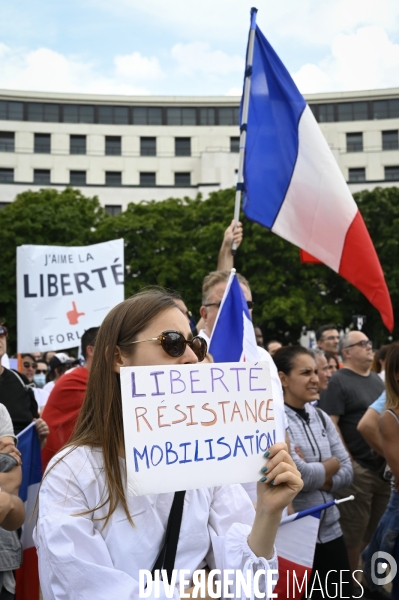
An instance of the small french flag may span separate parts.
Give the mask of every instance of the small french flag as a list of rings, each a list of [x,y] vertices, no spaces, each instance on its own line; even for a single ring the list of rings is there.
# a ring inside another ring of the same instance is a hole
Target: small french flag
[[[237,278],[235,269],[232,269],[221,303],[220,307],[212,333],[209,346],[209,351],[216,363],[223,362],[256,361],[260,360],[253,325],[250,316],[246,300]]]
[[[310,582],[321,515],[322,511],[334,505],[354,500],[354,495],[339,500],[335,500],[303,510],[282,519],[278,529],[275,543],[279,562],[279,578],[274,591],[278,598],[301,598]],[[303,584],[302,593],[300,589]]]
[[[18,447],[22,456],[22,483],[19,490],[19,495],[25,505],[26,517],[22,529],[21,541],[23,552],[23,561],[22,565],[16,572],[16,600],[39,600],[39,586],[38,563],[36,549],[33,540],[33,530],[36,524],[36,515],[32,516],[42,476],[41,452],[39,439],[33,422],[30,425],[17,435],[18,441]]]

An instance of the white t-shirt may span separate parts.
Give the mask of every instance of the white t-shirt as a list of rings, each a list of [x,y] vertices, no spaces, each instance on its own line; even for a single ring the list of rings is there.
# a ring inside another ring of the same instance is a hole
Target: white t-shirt
[[[48,393],[49,396],[51,392],[54,387],[55,383],[54,381],[50,381],[44,385],[42,389]]]

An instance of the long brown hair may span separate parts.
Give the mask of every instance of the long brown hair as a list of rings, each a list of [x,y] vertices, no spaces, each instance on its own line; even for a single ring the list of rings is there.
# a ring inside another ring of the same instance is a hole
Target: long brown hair
[[[130,523],[133,524],[129,512],[123,484],[126,479],[126,472],[121,472],[119,457],[124,448],[122,408],[119,374],[114,370],[115,357],[119,352],[126,356],[131,356],[135,350],[135,345],[129,345],[147,325],[159,314],[172,308],[178,308],[170,295],[160,288],[151,288],[137,294],[114,307],[105,318],[97,335],[94,354],[85,398],[72,436],[67,445],[70,453],[74,447],[84,445],[101,448],[103,454],[104,468],[107,485],[105,500],[89,511],[96,510],[109,503],[108,512],[105,518],[104,528],[120,502]]]
[[[389,408],[395,410],[399,410],[399,384],[398,380],[399,376],[399,342],[395,342],[389,346],[386,357],[385,368],[386,399],[385,408]]]

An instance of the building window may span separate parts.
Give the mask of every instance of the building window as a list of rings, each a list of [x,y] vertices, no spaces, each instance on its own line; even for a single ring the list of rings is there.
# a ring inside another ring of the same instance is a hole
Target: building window
[[[86,185],[86,171],[82,171],[72,170],[70,172],[70,184],[72,185],[81,186]]]
[[[94,123],[94,106],[80,105],[75,105],[70,104],[66,105],[63,105],[63,122],[70,123]]]
[[[15,144],[14,139],[15,137],[13,132],[0,132],[0,151],[3,152],[14,152],[15,148]]]
[[[111,171],[106,171],[105,176],[105,185],[108,186],[114,187],[123,185],[122,184],[122,174],[121,172]]]
[[[182,187],[186,187],[191,185],[191,173],[189,172],[176,172],[174,177],[175,181],[175,186]]]
[[[158,107],[133,107],[133,124],[138,125],[162,125],[162,108]]]
[[[4,168],[0,168],[0,183],[10,183],[14,182],[14,169]]]
[[[362,152],[363,150],[363,134],[361,133],[346,133],[347,152]]]
[[[361,182],[365,182],[366,181],[365,168],[349,168],[349,183]]]
[[[335,120],[334,115],[334,104],[322,104],[318,105],[318,121],[321,122],[332,122]]]
[[[128,107],[110,106],[98,106],[98,123],[105,124],[129,124],[129,111]]]
[[[393,99],[391,100],[381,100],[373,102],[373,118],[376,119],[399,118],[399,99]]]
[[[37,153],[51,153],[51,135],[49,134],[34,134],[34,152]]]
[[[240,138],[238,137],[230,137],[230,152],[233,153],[237,153],[239,152]]]
[[[44,103],[33,103],[29,102],[27,105],[27,120],[37,122],[60,122],[59,111],[60,106],[56,104]]]
[[[382,149],[385,150],[395,150],[399,149],[399,139],[398,132],[397,130],[395,131],[382,131]]]
[[[108,155],[116,155],[120,156],[121,154],[121,137],[119,136],[106,136],[105,139],[105,154]]]
[[[386,166],[385,169],[385,180],[398,181],[399,181],[399,166]]]
[[[34,172],[34,184],[45,185],[49,185],[50,183],[50,170],[44,169],[35,169]]]
[[[228,125],[228,126],[232,125],[239,126],[239,107],[225,107],[223,108],[219,108],[219,125]]]
[[[86,153],[86,136],[84,135],[71,135],[70,138],[70,154],[77,155],[85,155]]]
[[[215,110],[215,108],[200,108],[199,111],[199,125],[211,125],[209,126],[215,125],[216,121]]]
[[[156,156],[156,138],[154,137],[141,137],[140,140],[140,155],[143,156]]]
[[[155,186],[156,184],[156,173],[154,172],[140,172],[140,186],[148,187],[151,186]]]
[[[175,138],[175,155],[178,156],[191,156],[191,138]]]
[[[337,103],[337,109],[338,121],[345,121],[368,120],[368,102],[349,102],[347,103]]]
[[[23,104],[24,103],[20,102],[0,101],[0,120],[14,120],[23,121]]]
[[[166,108],[166,125],[196,125],[196,108],[174,108]]]
[[[122,206],[120,205],[105,205],[105,209],[108,213],[110,216],[114,217],[119,215],[122,211]]]

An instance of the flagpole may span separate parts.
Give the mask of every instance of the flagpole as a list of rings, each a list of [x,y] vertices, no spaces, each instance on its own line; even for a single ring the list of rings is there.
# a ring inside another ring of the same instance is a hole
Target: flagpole
[[[251,10],[251,22],[248,41],[243,95],[242,112],[241,116],[240,133],[239,161],[238,176],[236,187],[234,216],[235,228],[239,220],[241,204],[241,195],[244,190],[244,180],[243,175],[245,152],[247,124],[250,92],[255,35],[257,8],[252,7]],[[236,242],[232,244],[232,254],[235,256],[237,248]]]
[[[355,500],[354,494],[349,496],[338,500],[332,500],[324,504],[314,506],[303,510],[288,516],[281,519],[280,524],[281,525],[291,522],[303,517],[317,513],[330,507],[344,502],[351,501]]]

